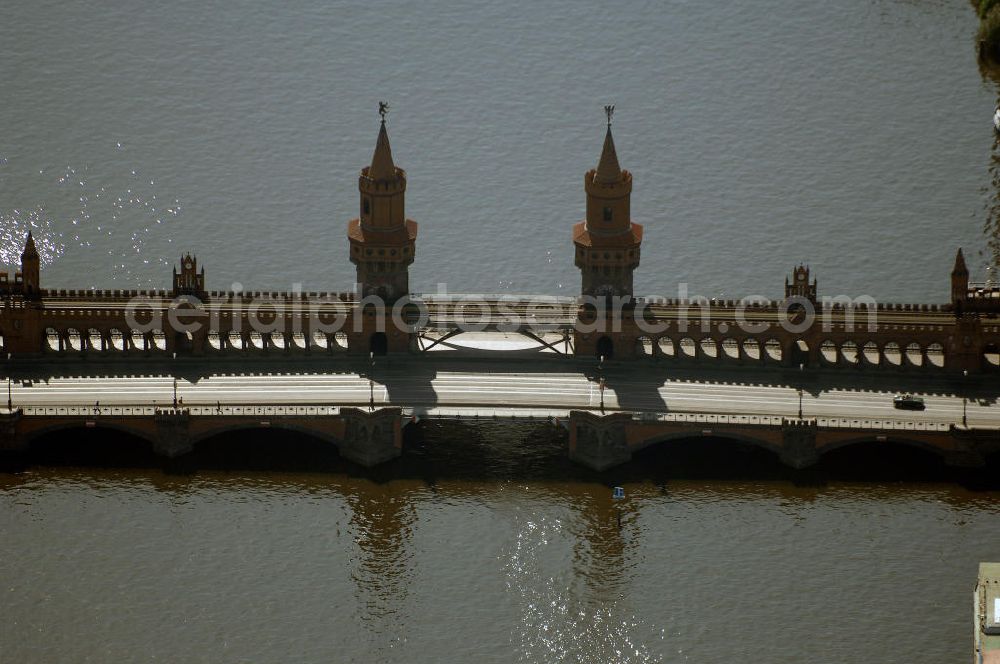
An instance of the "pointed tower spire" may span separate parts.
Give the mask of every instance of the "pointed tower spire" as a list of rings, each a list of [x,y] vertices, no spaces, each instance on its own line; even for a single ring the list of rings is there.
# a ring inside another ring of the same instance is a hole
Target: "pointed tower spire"
[[[956,255],[955,264],[953,270],[953,274],[968,274],[968,270],[965,262],[963,253],[961,248],[959,248]]]
[[[386,126],[386,121],[385,117],[388,111],[388,103],[379,101],[379,112],[381,116],[381,125],[368,176],[375,180],[387,181],[396,179],[396,169],[392,157]]]
[[[622,171],[616,153],[615,147],[609,122],[599,163],[595,177],[595,182],[603,184],[614,184],[622,181]]]
[[[39,256],[31,231],[29,230],[24,249],[21,256],[22,260],[26,257],[33,258],[38,258]]]

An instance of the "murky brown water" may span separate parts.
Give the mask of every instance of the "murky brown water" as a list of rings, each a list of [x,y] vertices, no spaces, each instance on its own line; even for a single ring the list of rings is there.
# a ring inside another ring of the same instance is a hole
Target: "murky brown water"
[[[575,467],[562,456],[563,437],[544,426],[429,424],[409,432],[403,459],[369,473],[344,465],[331,450],[304,440],[273,435],[206,442],[185,466],[164,475],[154,457],[122,452],[128,441],[58,440],[40,444],[36,465],[0,476],[0,584],[7,618],[0,629],[3,661],[525,661],[668,661],[869,662],[876,656],[897,662],[965,662],[970,640],[969,598],[977,563],[1000,552],[1000,492],[963,488],[928,454],[902,449],[884,456],[859,448],[809,474],[788,472],[766,453],[702,441],[655,449],[605,478]],[[87,457],[147,466],[143,469],[85,468]],[[286,471],[252,470],[276,457],[284,459]],[[625,485],[627,499],[613,502],[609,482]]]

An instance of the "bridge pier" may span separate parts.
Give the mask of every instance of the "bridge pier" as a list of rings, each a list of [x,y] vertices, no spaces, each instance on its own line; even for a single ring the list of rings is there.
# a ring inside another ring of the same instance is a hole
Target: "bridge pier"
[[[190,415],[188,409],[165,409],[156,411],[154,418],[156,434],[153,447],[155,454],[169,458],[173,458],[190,452],[193,447],[190,437]]]
[[[398,407],[382,408],[372,411],[349,407],[342,407],[340,413],[344,427],[344,433],[340,448],[341,456],[362,466],[371,467],[400,456],[402,444],[402,427],[401,423],[402,409]]]
[[[954,446],[944,452],[943,457],[946,465],[958,468],[979,468],[986,465],[986,455],[992,452],[1000,451],[1000,432],[983,429],[966,428],[953,425],[950,429],[951,438],[954,442]]]
[[[23,412],[19,407],[11,411],[0,412],[0,453],[4,453],[21,452],[27,449],[27,442],[23,434],[20,433],[18,425],[22,418]]]
[[[631,413],[615,413],[604,415],[599,415],[586,411],[571,411],[569,422],[569,455],[571,459],[597,471],[601,471],[631,461],[632,453],[627,443],[626,425],[632,421]]]
[[[783,419],[781,427],[782,446],[778,457],[785,464],[796,469],[800,469],[816,464],[819,459],[819,453],[816,446],[818,428],[816,420]]]

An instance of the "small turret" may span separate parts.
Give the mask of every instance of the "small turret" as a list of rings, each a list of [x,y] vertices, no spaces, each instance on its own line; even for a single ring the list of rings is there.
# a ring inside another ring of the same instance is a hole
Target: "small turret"
[[[960,247],[957,252],[954,267],[951,274],[951,298],[952,304],[956,312],[960,312],[968,297],[969,283],[969,272],[965,262],[963,253]]]
[[[785,300],[794,297],[800,297],[808,300],[814,304],[817,302],[817,295],[818,291],[816,278],[810,284],[810,270],[808,266],[801,264],[792,270],[792,278],[790,282],[788,277],[785,277]]]
[[[22,293],[25,299],[40,299],[40,257],[34,242],[31,231],[29,231],[26,241],[24,249],[21,255],[21,277]]]
[[[196,257],[188,253],[181,258],[181,270],[179,273],[176,267],[173,268],[173,292],[175,296],[183,294],[201,296],[205,294],[205,279],[204,268],[201,268],[200,273],[198,270]]]

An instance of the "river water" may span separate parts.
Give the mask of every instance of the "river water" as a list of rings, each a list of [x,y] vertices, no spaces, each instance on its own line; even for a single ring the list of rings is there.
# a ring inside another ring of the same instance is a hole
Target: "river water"
[[[196,2],[75,4],[38,0],[0,8],[0,259],[11,264],[31,226],[44,256],[43,285],[58,287],[163,287],[181,251],[197,252],[211,287],[346,289],[353,283],[344,229],[357,207],[356,175],[374,149],[378,99],[390,101],[389,127],[395,159],[410,174],[406,211],[422,225],[410,284],[421,291],[574,293],[580,281],[571,260],[570,226],[583,215],[582,174],[596,164],[604,132],[602,105],[616,103],[614,131],[622,166],[634,172],[633,216],[647,227],[637,291],[673,295],[682,281],[704,296],[776,295],[793,263],[809,262],[824,294],[869,294],[884,300],[944,301],[955,247],[964,246],[974,277],[983,278],[997,198],[997,152],[990,119],[998,94],[974,62],[975,14],[964,1],[497,3]],[[385,470],[365,474],[283,438],[263,440],[258,465],[245,463],[243,441],[218,443],[191,473],[165,474],[149,459],[93,438],[54,442],[84,450],[43,455],[24,471],[0,475],[1,661],[603,661],[962,662],[970,650],[969,597],[978,560],[1000,557],[997,492],[974,490],[925,468],[893,475],[893,459],[848,458],[843,467],[876,464],[872,476],[836,473],[804,482],[761,461],[748,472],[700,473],[712,458],[676,475],[677,450],[655,452],[614,476],[588,475],[560,461],[559,440],[516,429],[426,429],[409,442],[404,459]],[[609,497],[612,482],[624,483],[628,497],[619,508]],[[278,472],[271,456],[309,461]]]

